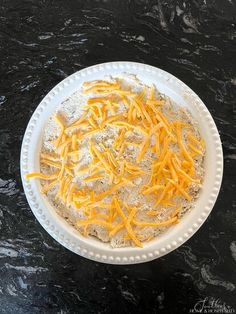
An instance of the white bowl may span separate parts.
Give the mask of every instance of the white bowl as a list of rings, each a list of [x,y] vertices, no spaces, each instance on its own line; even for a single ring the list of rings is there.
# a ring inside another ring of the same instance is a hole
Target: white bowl
[[[49,234],[66,248],[84,257],[101,262],[115,264],[131,264],[145,262],[162,256],[177,248],[191,237],[199,228],[210,214],[218,195],[221,185],[223,170],[223,156],[221,143],[218,131],[211,115],[199,97],[184,83],[172,75],[160,69],[147,65],[130,62],[111,62],[93,66],[77,72],[67,78],[54,87],[41,102],[33,114],[28,124],[23,140],[21,151],[21,174],[24,190],[29,204],[34,214],[40,223]],[[45,196],[40,193],[40,185],[39,180],[25,181],[25,174],[34,171],[39,171],[39,155],[41,147],[44,127],[48,119],[55,110],[58,104],[65,100],[77,90],[84,81],[100,79],[107,75],[117,75],[125,72],[137,75],[140,80],[148,84],[154,83],[160,91],[168,96],[180,105],[188,108],[199,125],[201,135],[206,143],[205,174],[202,190],[194,208],[183,216],[179,224],[173,226],[151,241],[145,244],[143,248],[131,247],[113,249],[109,245],[92,238],[85,238],[62,218],[56,212],[47,200]]]

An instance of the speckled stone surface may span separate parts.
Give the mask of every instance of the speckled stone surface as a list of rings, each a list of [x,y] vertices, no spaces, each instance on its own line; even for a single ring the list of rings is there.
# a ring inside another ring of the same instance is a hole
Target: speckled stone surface
[[[175,1],[59,1],[5,1],[0,1],[0,202],[0,313],[12,314],[59,313],[190,313],[198,301],[207,298],[206,305],[214,300],[236,311],[236,160],[236,4],[235,0]],[[177,250],[162,258],[145,264],[126,266],[114,266],[96,263],[73,254],[54,241],[42,228],[34,217],[26,201],[21,184],[19,169],[20,146],[28,120],[40,101],[53,86],[72,73],[85,67],[98,63],[117,60],[137,61],[159,67],[177,76],[193,89],[205,103],[213,116],[218,127],[223,143],[225,166],[222,188],[215,207],[203,227],[187,242]]]

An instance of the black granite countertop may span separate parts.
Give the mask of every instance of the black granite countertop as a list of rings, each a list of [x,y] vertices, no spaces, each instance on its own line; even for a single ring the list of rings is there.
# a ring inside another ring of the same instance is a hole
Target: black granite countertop
[[[9,314],[62,313],[195,313],[198,308],[207,311],[221,309],[225,313],[236,313],[236,189],[235,185],[236,171],[235,161],[236,155],[236,0],[151,1],[139,0],[68,1],[2,0],[0,6],[0,170],[0,312]],[[218,127],[223,144],[225,167],[222,188],[212,213],[198,232],[180,248],[166,256],[145,264],[126,266],[105,265],[87,260],[68,251],[52,239],[37,222],[28,205],[22,187],[19,170],[20,147],[25,128],[33,112],[41,100],[53,86],[72,73],[85,67],[98,63],[117,60],[134,61],[157,66],[177,76],[193,89],[205,103],[213,116]]]

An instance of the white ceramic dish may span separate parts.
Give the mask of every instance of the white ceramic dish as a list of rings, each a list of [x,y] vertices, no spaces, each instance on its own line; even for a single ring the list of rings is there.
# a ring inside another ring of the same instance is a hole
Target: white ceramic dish
[[[70,76],[55,86],[41,102],[33,114],[27,127],[22,144],[20,166],[21,164],[21,175],[26,196],[29,204],[34,214],[40,223],[49,234],[66,248],[84,257],[101,262],[115,264],[131,264],[145,262],[162,256],[177,248],[186,241],[198,230],[212,210],[220,189],[223,171],[223,158],[221,142],[216,126],[211,115],[201,100],[188,86],[172,75],[160,69],[147,65],[129,62],[111,62],[93,66],[82,70]],[[142,248],[132,247],[112,249],[109,245],[92,238],[85,238],[56,213],[45,197],[39,190],[40,185],[39,180],[25,181],[25,173],[39,171],[39,155],[41,147],[43,131],[45,124],[58,105],[76,91],[84,81],[100,79],[107,75],[116,75],[125,72],[137,75],[140,80],[149,84],[154,83],[161,92],[167,95],[180,105],[188,108],[199,124],[200,132],[206,143],[205,174],[202,190],[193,210],[189,212],[181,219],[180,223],[171,227],[165,232],[148,243]]]

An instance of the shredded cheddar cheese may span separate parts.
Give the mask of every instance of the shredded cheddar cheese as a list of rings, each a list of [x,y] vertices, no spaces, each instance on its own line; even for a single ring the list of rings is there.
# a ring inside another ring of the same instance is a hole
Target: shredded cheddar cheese
[[[33,172],[34,173],[30,173],[26,175],[26,179],[36,178],[44,180],[55,180],[58,176],[58,174],[49,175],[41,173]]]
[[[98,226],[107,232],[107,236],[110,242],[121,234],[125,243],[141,247],[144,241],[149,241],[154,237],[154,233],[145,235],[141,233],[147,230],[169,226],[179,222],[184,203],[191,202],[193,198],[191,191],[192,185],[200,186],[202,178],[198,176],[198,170],[195,163],[195,156],[204,156],[205,148],[204,142],[189,121],[182,121],[180,115],[175,118],[174,108],[168,108],[164,97],[157,96],[155,86],[143,86],[138,92],[129,87],[125,88],[121,78],[109,81],[99,80],[83,83],[83,95],[87,96],[82,113],[71,122],[60,112],[53,116],[55,122],[57,126],[57,136],[52,138],[51,143],[53,150],[42,151],[40,155],[41,171],[26,174],[27,181],[34,178],[41,180],[42,188],[42,193],[47,194],[52,190],[56,190],[55,201],[61,204],[69,210],[73,208],[80,213],[81,218],[76,220],[76,226],[84,236],[88,236]],[[128,200],[136,190],[141,198],[141,202],[133,205]],[[111,135],[108,140],[101,139],[105,131],[109,134],[110,129]],[[165,208],[170,210],[167,217],[162,216]],[[146,210],[139,210],[146,202],[148,206]],[[84,157],[89,158],[89,162],[83,163]],[[177,111],[183,113],[182,108]],[[82,151],[85,146],[86,152]]]

